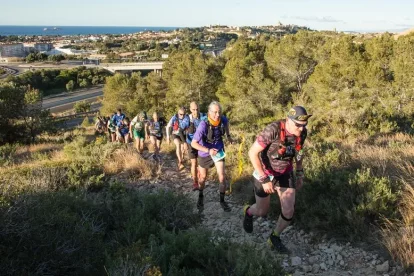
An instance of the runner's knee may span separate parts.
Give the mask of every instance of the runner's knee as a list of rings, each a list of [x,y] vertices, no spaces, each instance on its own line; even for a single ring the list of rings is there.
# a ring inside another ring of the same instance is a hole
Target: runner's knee
[[[294,214],[294,209],[293,207],[291,208],[283,208],[281,214],[282,218],[287,221],[290,221],[292,218]]]

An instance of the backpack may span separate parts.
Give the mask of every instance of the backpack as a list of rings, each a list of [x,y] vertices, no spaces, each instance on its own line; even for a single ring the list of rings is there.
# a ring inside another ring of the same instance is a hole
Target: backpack
[[[217,126],[212,126],[209,121],[207,116],[204,120],[206,122],[207,126],[207,137],[206,142],[212,144],[216,142],[214,138],[214,129],[219,128],[220,133],[220,137],[224,136],[225,134],[225,126],[223,122],[223,116],[221,116],[220,120],[220,124]]]
[[[287,147],[290,146],[289,143],[286,133],[285,121],[281,120],[279,123],[279,149],[276,151],[272,153],[272,158],[278,159],[281,160],[288,160],[292,158],[298,153],[302,150],[302,146],[306,137],[306,131],[302,131],[301,135],[296,137],[295,138],[294,152],[287,152]]]
[[[192,114],[189,115],[190,121],[190,125],[188,129],[187,130],[187,134],[194,134],[198,126],[197,124],[197,127],[194,123],[194,120]],[[201,118],[205,117],[205,114],[201,113],[199,113],[197,119],[201,122],[202,119]]]
[[[152,121],[151,123],[150,121],[150,134],[151,134],[157,137],[161,137],[162,135],[162,128],[165,122],[159,119],[157,122]]]

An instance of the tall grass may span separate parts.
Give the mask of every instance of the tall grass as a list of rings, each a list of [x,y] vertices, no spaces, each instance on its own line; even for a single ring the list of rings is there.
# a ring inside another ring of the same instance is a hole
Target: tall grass
[[[407,163],[401,165],[404,174],[401,177],[404,184],[401,202],[399,207],[399,211],[401,218],[400,220],[385,219],[384,227],[382,229],[382,241],[392,255],[394,259],[399,260],[405,267],[414,269],[414,167],[413,163]]]

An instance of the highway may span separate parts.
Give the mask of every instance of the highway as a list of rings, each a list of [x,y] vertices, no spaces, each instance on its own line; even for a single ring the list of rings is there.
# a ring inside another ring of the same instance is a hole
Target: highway
[[[103,96],[103,87],[97,87],[81,91],[68,93],[64,93],[44,98],[42,105],[42,109],[49,109],[51,113],[58,113],[66,111],[72,109],[75,103],[79,101],[83,101],[84,100],[91,103],[96,102],[98,98]],[[94,105],[93,107],[99,109],[100,106]]]
[[[1,78],[5,78],[9,75],[19,75],[17,74],[21,73],[21,68],[20,71],[17,67],[11,66],[7,65],[9,66],[0,65],[0,67],[6,70],[6,73],[2,75],[0,75],[0,80]]]

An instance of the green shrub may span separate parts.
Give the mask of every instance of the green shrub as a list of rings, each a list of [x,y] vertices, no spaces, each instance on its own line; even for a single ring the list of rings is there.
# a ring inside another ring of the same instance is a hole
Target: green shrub
[[[28,196],[23,196],[11,207],[1,211],[0,241],[0,247],[4,253],[0,261],[0,275],[27,275],[31,274],[44,275],[103,275],[105,245],[104,240],[108,225],[108,217],[107,210],[94,201],[86,199],[84,195],[77,193],[57,192],[59,193],[44,193]]]
[[[16,151],[18,144],[10,144],[8,143],[0,147],[0,165],[5,166],[9,164],[12,157]]]
[[[28,195],[22,195],[11,207],[0,209],[0,250],[7,252],[0,261],[0,274],[5,275],[47,274],[52,275],[100,275],[104,274],[103,268],[105,264],[129,247],[140,244],[147,245],[151,235],[158,236],[162,230],[172,226],[177,230],[184,230],[194,225],[197,221],[197,215],[190,211],[190,202],[185,198],[168,193],[156,195],[147,195],[132,191],[125,193],[118,193],[108,192],[89,194],[80,191],[74,192],[61,191],[53,193],[49,192]]]
[[[264,249],[265,258],[257,254],[257,249],[250,246],[230,243],[228,239],[221,237],[213,237],[208,231],[197,229],[176,234],[166,231],[162,231],[159,236],[151,236],[151,254],[153,262],[160,266],[160,270],[167,275],[268,275],[281,275],[281,270],[275,257],[273,254]]]
[[[85,117],[81,124],[82,127],[86,127],[85,128],[93,125],[93,123],[88,116],[85,116]]]
[[[382,217],[395,218],[398,187],[394,187],[390,179],[373,175],[369,169],[356,169],[346,166],[347,155],[338,148],[326,143],[322,143],[308,149],[308,160],[306,160],[306,175],[304,187],[297,193],[296,220],[302,227],[310,229],[317,229],[344,236],[359,239],[371,233],[371,225],[380,223]]]

